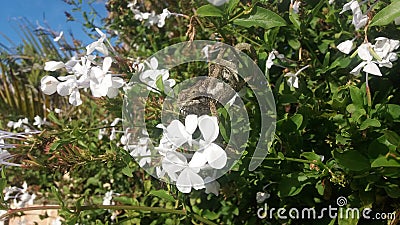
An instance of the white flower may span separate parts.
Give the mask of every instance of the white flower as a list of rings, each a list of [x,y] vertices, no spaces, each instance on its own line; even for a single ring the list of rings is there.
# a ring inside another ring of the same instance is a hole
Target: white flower
[[[110,125],[112,128],[111,133],[109,138],[110,140],[114,140],[116,137],[116,131],[115,126],[121,121],[123,120],[120,118],[115,118],[111,124]]]
[[[310,66],[308,65],[304,67],[299,70],[294,74],[290,72],[284,75],[284,77],[288,77],[287,82],[288,86],[296,88],[299,88],[299,81],[298,74]]]
[[[205,189],[206,187],[205,193],[210,194],[208,193],[212,193],[216,195],[217,197],[219,194],[220,185],[219,182],[215,180],[216,179],[210,177],[206,177],[204,180],[205,184]]]
[[[372,45],[369,43],[363,43],[365,44],[361,44],[358,48],[358,55],[363,61],[357,67],[353,69],[350,73],[356,75],[360,73],[361,69],[365,72],[371,74],[379,76],[382,76],[378,66],[376,65],[377,61],[372,61],[373,57],[371,53],[372,49]]]
[[[223,169],[227,162],[227,155],[221,147],[213,143],[217,138],[219,134],[219,128],[217,118],[212,116],[204,115],[199,117],[192,114],[185,117],[185,125],[178,120],[173,120],[166,128],[161,124],[157,125],[158,128],[162,128],[164,132],[160,141],[160,145],[156,148],[162,157],[162,168],[156,168],[156,175],[161,178],[167,173],[171,180],[176,182],[178,190],[184,193],[189,193],[192,188],[197,189],[207,188],[207,193],[212,192],[218,195],[219,184],[214,182],[215,178],[207,178],[207,182],[198,174],[203,168]],[[196,152],[192,156],[190,161],[188,162],[186,154],[174,151],[186,143]],[[201,136],[198,140],[193,140],[192,134],[199,128]],[[211,183],[206,187],[204,183]]]
[[[41,128],[42,125],[46,124],[46,118],[42,119],[40,116],[36,115],[34,118],[35,121],[34,121],[33,125],[39,127],[37,128]]]
[[[92,53],[92,52],[96,50],[106,56],[108,55],[108,50],[105,44],[104,43],[105,38],[106,40],[106,35],[100,30],[97,28],[95,28],[96,32],[100,35],[100,37],[97,41],[93,42],[86,47],[87,52],[85,53],[88,55]]]
[[[194,168],[189,165],[186,158],[182,153],[172,151],[167,153],[165,158],[163,158],[162,162],[162,166],[173,181],[176,181],[176,185],[179,191],[183,193],[190,193],[192,188],[197,190],[205,188],[204,181],[201,176],[197,174],[200,171],[199,168]],[[179,172],[181,173],[178,176],[177,173]]]
[[[23,124],[28,124],[29,122],[27,118],[23,118],[25,119],[20,119],[16,122],[10,121],[7,123],[7,127],[11,127],[10,128],[12,127],[13,129],[22,128],[26,125]]]
[[[270,195],[268,192],[257,192],[256,197],[257,204],[258,203],[262,203],[271,196]]]
[[[397,54],[392,51],[399,49],[400,42],[397,40],[389,39],[385,37],[379,37],[375,39],[376,41],[373,47],[373,49],[378,56],[383,60],[381,61],[389,62],[396,61],[397,59]],[[390,62],[390,66],[391,68],[391,64]]]
[[[289,6],[293,9],[293,13],[298,14],[299,12],[301,1],[297,0],[293,2],[293,0],[291,0],[291,5]]]
[[[363,27],[367,24],[368,20],[368,16],[363,14],[362,13],[361,9],[357,8],[359,9],[357,11],[353,13],[353,20],[352,22],[356,29],[357,30]]]
[[[58,42],[61,38],[63,35],[63,31],[61,31],[58,36],[53,39],[55,42]]]
[[[75,106],[81,105],[82,101],[80,97],[79,88],[79,84],[77,80],[75,75],[68,75],[70,76],[59,77],[59,79],[64,82],[62,82],[57,85],[57,93],[61,95],[62,96],[68,96],[69,94],[69,103]]]
[[[226,164],[227,160],[227,156],[225,151],[221,147],[211,142],[215,141],[219,134],[219,128],[218,123],[216,117],[208,116],[209,115],[204,115],[198,118],[198,126],[200,131],[202,135],[203,140],[200,140],[200,147],[204,148],[196,151],[193,155],[192,159],[189,164],[193,167],[197,167],[200,168],[204,166],[208,163],[212,168],[218,169],[222,169]]]
[[[54,77],[50,76],[44,76],[41,80],[41,89],[43,93],[47,95],[51,95],[55,93],[57,91],[57,87],[60,82]]]
[[[24,205],[33,205],[33,201],[36,197],[36,195],[34,194],[30,194],[27,189],[28,189],[27,183],[24,181],[22,190],[21,188],[10,189],[12,190],[16,190],[19,192],[12,198],[14,198],[13,200],[14,206],[17,208],[21,208],[26,206]]]
[[[178,120],[173,120],[166,128],[166,138],[173,144],[175,148],[178,148],[187,142],[191,147],[192,145],[192,135],[196,129],[197,127],[198,119],[197,115],[188,115],[185,119],[185,125],[184,125]]]
[[[116,204],[112,201],[113,196],[113,192],[112,190],[107,192],[106,192],[104,197],[103,199],[103,203],[101,204],[106,205],[112,205]]]
[[[343,7],[342,11],[339,13],[341,14],[345,12],[345,11],[352,10],[354,13],[354,9],[355,11],[358,7],[359,9],[359,5],[357,1],[355,0],[351,0],[350,2],[346,3]]]
[[[106,129],[105,128],[101,128],[100,130],[99,128],[98,140],[102,140],[104,135],[107,134]]]
[[[220,6],[230,1],[228,0],[208,0],[208,2],[216,6]]]
[[[170,17],[170,16],[174,14],[168,11],[170,10],[164,8],[162,13],[158,15],[153,11],[151,13],[147,12],[142,12],[136,7],[135,9],[135,6],[136,4],[131,3],[127,5],[130,8],[134,15],[134,19],[141,21],[146,21],[145,24],[145,26],[149,27],[154,25],[157,24],[157,26],[161,28],[162,27],[165,25],[165,19]]]
[[[271,51],[273,52],[270,52],[266,61],[266,68],[269,69],[273,66],[271,65],[275,65],[274,64],[273,60],[276,58],[275,54],[275,50]]]
[[[360,8],[358,1],[354,0],[352,0],[344,5],[342,11],[339,13],[341,14],[346,11],[351,10],[353,14],[353,17],[352,22],[355,27],[357,30],[365,26],[368,21],[368,16],[363,14]]]
[[[139,75],[139,79],[144,83],[148,85],[147,89],[151,91],[156,92],[157,88],[156,81],[161,77],[163,84],[165,93],[169,93],[172,91],[172,87],[174,86],[176,82],[172,79],[168,79],[169,77],[169,71],[166,69],[158,69],[158,60],[155,58],[150,58],[150,63],[146,61],[146,63],[150,69],[144,71]]]
[[[157,26],[161,28],[162,27],[165,25],[165,19],[170,17],[171,15],[171,14],[167,8],[166,8],[162,10],[164,11],[158,16],[158,19]]]
[[[138,157],[139,159],[139,166],[142,167],[146,164],[150,164],[151,160],[151,153],[149,149],[148,150],[148,145],[149,139],[146,137],[142,137],[144,138],[140,138],[138,144],[136,145],[129,145],[128,148],[129,150],[133,149],[130,153],[131,156],[135,158]]]
[[[112,75],[107,73],[110,67],[111,67],[112,61],[111,57],[106,57],[103,62],[102,68],[96,67],[91,68],[90,75],[90,88],[93,96],[95,97],[99,97],[106,96],[108,92],[108,88],[113,86],[112,85]]]
[[[50,62],[46,62],[45,65],[44,70],[49,71],[54,71],[61,68],[65,67],[65,64],[63,62],[57,61],[48,61]]]
[[[347,40],[345,41],[340,43],[337,47],[338,50],[346,54],[348,54],[352,51],[354,47],[353,40]]]

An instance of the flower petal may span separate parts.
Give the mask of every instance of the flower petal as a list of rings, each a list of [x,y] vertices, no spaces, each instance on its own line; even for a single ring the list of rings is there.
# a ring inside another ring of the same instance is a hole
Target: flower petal
[[[214,179],[210,177],[206,177],[204,180],[206,190],[205,191],[206,194],[212,193],[216,195],[217,197],[219,194],[220,185],[219,182]]]
[[[382,75],[379,68],[376,64],[372,62],[368,62],[364,68],[363,67],[363,71],[368,73],[371,74],[379,76],[383,76]]]
[[[54,71],[61,68],[65,67],[65,64],[63,62],[59,61],[48,61],[50,62],[46,62],[45,65],[44,70],[49,71]]]
[[[42,92],[46,94],[46,95],[50,95],[54,94],[57,90],[57,86],[60,82],[55,78],[51,76],[44,76],[41,80],[41,88]]]
[[[219,134],[219,128],[217,118],[213,116],[203,115],[198,118],[198,125],[201,133],[205,142],[210,143],[214,141],[218,136]]]
[[[189,163],[189,167],[194,168],[200,168],[204,166],[207,162],[207,158],[205,154],[204,155],[204,150],[201,150],[197,151],[193,154],[192,158]]]
[[[351,74],[356,75],[360,74],[361,69],[368,63],[364,61],[362,62],[350,72]]]
[[[78,106],[82,104],[81,97],[80,99],[80,94],[78,90],[73,90],[70,96],[69,97],[69,103],[75,106]]]
[[[221,169],[224,167],[225,167],[227,160],[227,156],[225,151],[219,146],[213,143],[211,143],[204,151],[204,153],[210,166],[216,169]]]
[[[104,73],[107,73],[111,66],[112,62],[112,58],[110,57],[105,57],[103,63],[102,69]]]
[[[195,131],[197,127],[198,120],[198,116],[196,115],[190,114],[192,115],[188,115],[185,119],[185,126],[186,130],[189,134],[193,134]]]
[[[179,147],[185,143],[191,136],[191,135],[187,133],[184,125],[178,120],[173,120],[167,127],[167,138],[177,147]]]
[[[351,40],[347,40],[345,41],[340,43],[337,47],[338,50],[346,54],[349,54],[353,48],[353,41]]]
[[[370,43],[364,43],[366,44],[361,44],[358,49],[358,56],[363,60],[367,61],[371,61],[373,58],[373,56],[371,54],[369,49],[371,45]]]
[[[180,174],[176,182],[176,185],[179,191],[181,191],[183,193],[190,193],[192,188],[192,187],[197,190],[205,187],[204,185],[204,181],[201,176],[200,176],[194,172],[189,168],[185,168]]]
[[[154,57],[150,59],[150,64],[149,64],[152,70],[156,70],[158,67],[158,60]]]

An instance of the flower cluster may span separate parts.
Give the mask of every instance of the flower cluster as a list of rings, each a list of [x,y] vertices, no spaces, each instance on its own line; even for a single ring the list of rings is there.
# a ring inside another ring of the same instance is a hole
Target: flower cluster
[[[6,187],[4,190],[4,200],[7,201],[10,199],[13,199],[13,207],[17,208],[21,208],[26,206],[27,205],[33,205],[33,202],[36,197],[35,193],[31,194],[28,191],[28,187],[26,182],[24,182],[21,188],[14,186]]]
[[[343,7],[342,11],[339,13],[341,14],[345,12],[346,11],[351,10],[353,14],[352,24],[354,25],[356,30],[357,30],[363,27],[367,24],[368,20],[368,17],[365,13],[364,15],[357,0],[351,0],[350,2],[346,3]]]
[[[156,148],[161,156],[162,154],[161,167],[157,167],[157,175],[160,179],[166,175],[176,183],[178,190],[184,193],[190,193],[193,187],[195,190],[206,188],[206,193],[213,193],[218,195],[219,184],[215,180],[215,178],[208,176],[203,179],[200,173],[203,170],[221,169],[225,167],[227,162],[227,154],[221,147],[214,143],[219,134],[219,127],[216,117],[205,115],[199,117],[196,115],[188,115],[185,119],[185,125],[178,120],[174,120],[166,127],[160,124],[156,127],[163,129],[163,135],[158,146]],[[190,161],[188,161],[188,154],[180,151],[184,146],[195,152],[191,157]],[[198,128],[202,137],[194,140],[193,135]]]
[[[50,95],[54,94],[56,92],[62,96],[69,96],[69,103],[75,106],[81,105],[82,103],[79,90],[84,89],[86,90],[90,88],[93,97],[100,97],[107,96],[112,99],[118,95],[118,89],[124,86],[125,82],[122,78],[114,76],[109,72],[112,62],[112,58],[107,56],[108,52],[106,45],[104,43],[106,37],[105,34],[98,29],[95,30],[102,36],[98,40],[90,44],[86,48],[86,55],[79,58],[76,56],[72,57],[67,63],[52,61],[46,62],[44,70],[49,71],[54,71],[63,68],[65,68],[70,75],[57,77],[46,75],[41,80],[41,89],[45,94]],[[95,61],[97,55],[90,55],[95,51],[102,53],[105,57],[102,63]]]
[[[173,14],[167,10],[169,9],[163,9],[163,12],[160,14],[156,14],[154,11],[150,12],[142,12],[139,10],[139,6],[136,1],[129,3],[127,7],[130,8],[134,15],[134,19],[141,21],[145,21],[144,26],[149,27],[155,25],[156,25],[160,28],[164,26],[165,24],[165,19],[169,18],[169,17]]]
[[[382,67],[392,68],[392,62],[396,61],[398,57],[394,51],[398,49],[400,42],[397,40],[390,39],[385,37],[379,37],[375,38],[375,43],[373,44],[368,41],[367,35],[367,31],[365,31],[365,35],[364,42],[358,46],[356,50],[351,57],[355,56],[357,54],[362,61],[349,73],[356,75],[360,74],[362,71],[366,73],[366,83],[368,87],[368,74],[370,74],[378,76],[382,76],[380,69]],[[367,24],[369,19],[367,15],[362,13],[359,3],[355,0],[351,0],[351,1],[345,4],[341,13],[342,13],[350,9],[353,13],[353,18],[352,22],[356,29],[359,29],[363,27]],[[356,46],[355,45],[355,38],[344,41],[337,45],[337,49],[343,53],[350,54]]]
[[[379,37],[374,40],[376,41],[374,45],[370,43],[365,43],[361,44],[358,48],[358,55],[363,61],[355,68],[350,72],[353,74],[359,74],[362,68],[364,72],[379,76],[382,76],[379,67],[383,67],[392,68],[392,62],[396,61],[398,57],[393,51],[399,48],[399,41],[397,40],[390,39],[383,37]]]
[[[309,67],[309,65],[306,65],[294,73],[290,72],[288,72],[283,76],[287,78],[287,85],[294,88],[299,88],[299,80],[298,75],[303,71]],[[279,53],[277,50],[274,50],[270,52],[266,61],[265,68],[266,66],[266,73],[273,65],[277,66],[282,67],[282,66],[274,62],[274,61],[276,58],[282,61],[287,60],[284,55]]]

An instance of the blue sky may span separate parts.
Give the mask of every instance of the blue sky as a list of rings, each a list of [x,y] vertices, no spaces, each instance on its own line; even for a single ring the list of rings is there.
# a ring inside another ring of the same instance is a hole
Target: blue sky
[[[56,32],[64,31],[64,34],[69,33],[71,30],[75,38],[83,41],[83,44],[87,44],[92,40],[83,32],[84,27],[78,22],[73,21],[67,22],[64,12],[66,11],[71,12],[72,7],[61,0],[3,0],[2,4],[0,7],[0,32],[8,37],[17,43],[21,43],[21,38],[18,34],[18,22],[24,17],[34,24],[39,24],[43,27],[46,23]],[[102,17],[106,17],[105,0],[99,0],[93,5]],[[9,47],[13,47],[10,43],[0,35],[0,43],[4,44]],[[73,14],[78,20],[83,21],[80,11]],[[95,25],[101,25],[99,20],[95,21]],[[89,12],[88,6],[85,11]],[[89,0],[83,0],[83,2],[87,2]]]

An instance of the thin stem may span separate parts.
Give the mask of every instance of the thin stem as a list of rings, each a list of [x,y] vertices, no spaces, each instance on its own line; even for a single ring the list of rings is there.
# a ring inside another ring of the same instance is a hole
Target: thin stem
[[[367,98],[368,108],[368,112],[369,114],[372,105],[371,94],[368,81],[368,73],[366,73],[366,90]]]
[[[126,205],[90,205],[92,206],[69,207],[68,206],[68,210],[75,211],[94,210],[98,209],[121,210],[147,211],[159,213],[170,213],[180,215],[188,215],[185,209],[181,209],[183,210],[170,209],[159,207],[136,206]],[[0,220],[1,220],[17,213],[21,212],[41,210],[62,210],[62,206],[54,205],[52,206],[38,206],[30,207],[15,209],[10,209],[7,213],[0,216]],[[211,225],[217,225],[209,220],[198,215],[192,214],[194,218],[206,224]]]
[[[74,211],[93,210],[100,209],[121,210],[126,210],[147,211],[161,213],[171,213],[181,215],[186,215],[186,211],[185,210],[181,210],[169,209],[158,207],[137,206],[125,205],[91,205],[91,206],[69,207],[67,208],[70,210]],[[58,210],[62,209],[62,207],[57,205],[55,206],[38,206],[30,207],[15,209],[11,209],[5,214],[1,216],[0,215],[0,220],[20,212],[32,211],[41,210],[49,210],[53,209]]]

